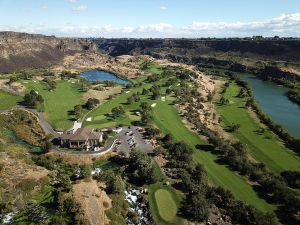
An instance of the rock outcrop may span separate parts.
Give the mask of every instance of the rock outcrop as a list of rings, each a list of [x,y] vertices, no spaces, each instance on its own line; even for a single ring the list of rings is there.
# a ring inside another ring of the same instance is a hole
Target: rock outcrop
[[[9,32],[0,32],[0,72],[11,72],[22,69],[33,68],[37,68],[46,67],[55,63],[62,59],[64,55],[76,52],[89,51],[97,51],[97,47],[95,43],[89,39],[71,38],[57,38],[53,36],[36,35],[23,33]]]

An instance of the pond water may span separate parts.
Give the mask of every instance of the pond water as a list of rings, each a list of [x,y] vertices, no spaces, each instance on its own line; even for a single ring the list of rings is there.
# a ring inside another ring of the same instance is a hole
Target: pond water
[[[104,80],[111,81],[115,81],[116,83],[124,86],[128,84],[129,82],[129,81],[122,79],[119,78],[119,77],[112,73],[100,70],[92,70],[90,71],[84,72],[80,74],[80,76],[90,81],[106,81]]]
[[[297,138],[300,138],[300,106],[294,103],[289,100],[286,94],[289,89],[283,86],[274,83],[269,81],[264,81],[258,78],[254,75],[248,74],[242,74],[241,78],[247,82],[250,86],[252,88],[253,94],[261,109],[271,117],[273,121],[285,128],[288,132]]]

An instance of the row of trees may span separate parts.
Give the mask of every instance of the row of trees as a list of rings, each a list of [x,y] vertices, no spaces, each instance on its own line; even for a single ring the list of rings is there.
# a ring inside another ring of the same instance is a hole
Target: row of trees
[[[260,186],[259,191],[263,197],[276,204],[282,205],[280,208],[283,216],[284,215],[291,220],[295,219],[295,215],[299,212],[300,206],[300,195],[288,187],[287,182],[281,177],[273,173],[266,168],[264,164],[253,162],[248,156],[246,146],[239,142],[233,144],[226,141],[219,137],[218,135],[202,125],[200,121],[194,117],[186,117],[190,122],[196,125],[196,129],[203,135],[209,137],[209,142],[214,148],[213,153],[218,155],[221,162],[229,166],[233,170],[238,171],[241,175],[245,175],[251,180],[258,183]],[[286,180],[293,184],[297,183],[295,175],[291,170],[286,176]]]
[[[181,190],[186,193],[186,197],[185,201],[182,205],[181,212],[183,216],[190,220],[200,222],[207,221],[209,212],[209,208],[213,205],[215,205],[220,209],[222,209],[224,214],[230,216],[232,224],[261,225],[272,225],[277,224],[275,215],[269,213],[265,214],[257,210],[253,207],[242,202],[236,200],[230,192],[220,187],[216,187],[209,185],[206,172],[200,164],[193,163],[192,156],[193,152],[186,143],[174,143],[173,139],[169,134],[161,138],[161,144],[167,151],[161,151],[169,161],[167,167],[172,169],[175,174],[175,177],[180,180],[178,187]]]

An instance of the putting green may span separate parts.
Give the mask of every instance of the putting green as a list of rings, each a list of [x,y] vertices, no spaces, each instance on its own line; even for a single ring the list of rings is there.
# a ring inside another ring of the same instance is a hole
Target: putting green
[[[172,197],[171,193],[168,191],[164,189],[160,189],[155,192],[155,198],[158,210],[160,215],[162,219],[166,221],[171,222],[176,218],[177,210],[177,206],[175,202]]]

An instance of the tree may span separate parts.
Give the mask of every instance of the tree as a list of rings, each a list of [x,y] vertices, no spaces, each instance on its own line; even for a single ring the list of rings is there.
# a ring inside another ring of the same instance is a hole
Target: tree
[[[25,94],[23,104],[24,102],[24,105],[32,107],[36,107],[40,104],[43,104],[44,102],[44,100],[42,96],[38,94],[39,93],[33,90],[32,89],[29,93]]]
[[[208,217],[208,203],[207,201],[201,193],[197,193],[195,194],[189,194],[186,199],[183,207],[184,216],[191,220],[192,221],[203,222],[207,221]]]
[[[289,186],[293,188],[300,188],[300,172],[298,171],[285,171],[281,173],[281,176],[284,178],[288,185]]]
[[[127,171],[131,176],[132,181],[141,184],[147,184],[154,183],[159,179],[156,174],[155,171],[153,162],[150,157],[146,154],[140,151],[136,150],[132,150],[130,153],[129,163],[128,167],[128,171]]]
[[[75,106],[74,107],[74,111],[75,117],[77,120],[81,117],[82,113],[82,106],[81,105],[77,105]]]
[[[114,81],[110,80],[105,80],[104,83],[106,86],[107,87],[114,87],[118,84]]]
[[[185,143],[181,142],[173,144],[169,150],[169,154],[176,160],[180,162],[187,163],[193,162],[192,161],[192,156],[193,152],[191,148]]]
[[[134,98],[135,97],[131,96],[127,98],[127,102],[128,104],[132,104],[134,102]]]
[[[114,107],[111,112],[111,116],[114,118],[120,117],[121,116],[125,114],[124,108],[121,106],[117,107]]]
[[[223,105],[227,105],[229,102],[229,100],[225,98],[224,97],[223,95],[220,100],[220,104]]]
[[[113,194],[119,194],[124,192],[125,188],[125,184],[121,177],[112,173],[109,173],[106,178],[106,185],[107,185],[106,189],[108,193]]]
[[[151,138],[152,138],[156,137],[160,135],[160,130],[156,128],[152,127],[150,127],[146,129],[146,135],[150,137]]]
[[[141,116],[141,124],[145,126],[151,122],[153,118],[152,113],[149,111],[142,111]]]
[[[160,90],[159,86],[155,85],[154,84],[151,88],[152,96],[153,99],[157,99],[160,95]]]
[[[142,94],[143,95],[148,95],[149,94],[149,90],[148,90],[144,88],[143,87]]]
[[[241,126],[240,124],[233,124],[235,123],[231,124],[231,126],[229,126],[228,131],[230,132],[234,132],[238,131]]]
[[[126,89],[131,89],[133,87],[132,83],[128,83],[126,86]]]
[[[213,94],[209,91],[208,96],[207,94],[207,99],[210,103],[211,102],[213,98]]]
[[[142,102],[140,105],[141,110],[144,111],[151,111],[152,109],[150,105],[146,102]]]
[[[85,105],[85,107],[89,110],[90,110],[96,107],[100,102],[98,99],[93,98],[89,98]]]
[[[51,91],[55,89],[56,88],[56,84],[55,80],[47,78],[43,79],[43,80],[48,86],[48,90]]]
[[[10,78],[8,82],[9,86],[10,85],[15,82],[19,80],[18,77],[14,76],[10,77]]]

